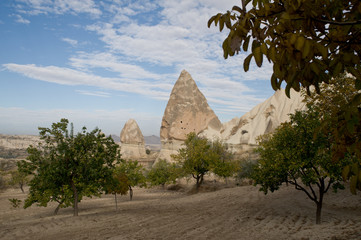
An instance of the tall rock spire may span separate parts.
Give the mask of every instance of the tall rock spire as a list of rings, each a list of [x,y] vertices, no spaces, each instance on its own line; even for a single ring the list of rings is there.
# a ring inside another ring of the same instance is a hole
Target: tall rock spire
[[[199,89],[189,73],[185,70],[183,70],[180,75],[173,88],[167,105],[164,114],[161,125],[160,136],[162,141],[175,140],[185,141],[187,133],[194,132],[197,134],[208,128],[211,128],[219,131],[222,125],[220,121],[208,104],[206,99]]]

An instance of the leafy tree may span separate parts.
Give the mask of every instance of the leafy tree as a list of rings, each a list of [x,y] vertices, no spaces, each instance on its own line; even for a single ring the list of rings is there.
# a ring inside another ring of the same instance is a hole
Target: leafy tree
[[[161,159],[153,165],[151,169],[148,173],[147,177],[152,186],[162,185],[163,189],[165,184],[174,183],[176,183],[176,179],[181,175],[179,167],[174,163],[170,163],[163,159]]]
[[[242,6],[234,6],[230,12],[216,14],[209,19],[208,28],[214,23],[222,31],[225,27],[230,31],[223,43],[224,57],[233,56],[241,51],[251,50],[250,54],[245,58],[243,64],[246,73],[253,57],[258,67],[262,66],[264,57],[273,64],[273,73],[271,79],[271,84],[274,90],[280,89],[282,82],[286,82],[286,93],[289,97],[290,88],[299,91],[301,86],[307,89],[309,95],[312,85],[319,94],[321,83],[329,83],[332,78],[337,78],[340,73],[348,72],[355,77],[352,83],[357,90],[361,90],[361,2],[357,0],[325,0],[321,1],[303,0],[242,0]],[[360,160],[361,154],[357,149],[361,149],[361,142],[359,137],[355,138],[353,136],[358,135],[361,128],[361,92],[356,91],[349,103],[342,106],[334,117],[333,132],[335,141],[343,144],[338,144],[339,148],[333,158],[339,160],[342,155],[353,150]],[[350,181],[357,182],[357,188],[361,188],[360,162],[357,171],[360,177],[355,177]],[[251,2],[253,6],[248,6]]]
[[[329,81],[332,77],[336,77],[345,71],[352,73],[356,78],[356,87],[361,90],[361,3],[357,0],[326,0],[322,1],[300,0],[242,0],[242,6],[234,6],[230,12],[216,14],[209,19],[208,28],[213,23],[219,26],[220,32],[226,27],[230,31],[223,43],[224,57],[232,56],[242,50],[248,51],[251,42],[251,52],[244,61],[244,70],[248,72],[250,61],[253,57],[257,65],[261,67],[264,55],[272,64],[274,70],[271,80],[272,85],[275,90],[279,89],[284,80],[287,84],[286,90],[288,97],[290,88],[300,91],[300,85],[308,89],[312,84],[318,91],[320,83]],[[246,6],[252,2],[252,7]]]
[[[359,93],[353,84],[354,78],[347,74],[342,74],[335,78],[331,79],[329,85],[325,84],[320,84],[321,94],[317,94],[313,92],[309,95],[304,94],[307,105],[312,107],[319,113],[323,123],[321,126],[321,130],[325,133],[331,132],[330,139],[332,143],[331,149],[333,161],[336,161],[345,157],[345,155],[351,155],[355,157],[359,156],[361,160],[361,125],[357,123],[359,119],[354,117],[350,114],[348,116],[340,113],[342,109],[347,108],[354,97]],[[350,189],[353,194],[356,194],[356,189],[361,190],[361,163],[360,161],[344,168],[344,179],[350,178],[351,182]],[[343,132],[342,136],[339,136],[338,122],[343,126],[342,132]],[[355,110],[361,111],[360,106]]]
[[[282,183],[288,183],[295,186],[296,189],[304,192],[317,206],[316,215],[316,223],[321,224],[321,213],[324,195],[329,189],[332,186],[335,191],[339,188],[344,188],[341,183],[342,177],[342,167],[349,163],[350,158],[344,158],[340,161],[336,162],[331,161],[331,148],[328,134],[325,134],[317,130],[320,124],[319,115],[320,114],[311,108],[303,112],[299,111],[292,115],[290,122],[282,124],[272,135],[266,135],[261,138],[260,142],[260,146],[257,150],[260,155],[260,159],[254,169],[252,177],[256,184],[261,184],[260,190],[267,194],[268,190],[272,192],[279,189]]]
[[[103,190],[106,180],[111,176],[114,163],[118,156],[118,146],[111,137],[105,137],[98,128],[91,132],[87,132],[84,126],[81,132],[74,136],[72,125],[69,133],[67,119],[61,119],[60,122],[52,124],[52,128],[39,128],[41,141],[36,147],[31,146],[27,149],[28,153],[27,161],[21,161],[18,166],[20,172],[34,175],[29,184],[30,188],[30,192],[25,202],[24,209],[36,203],[40,206],[47,206],[48,202],[55,201],[59,203],[55,211],[55,215],[60,207],[72,206],[74,209],[74,216],[78,216],[78,203],[82,200],[83,196],[99,196]]]
[[[204,179],[204,175],[210,170],[213,155],[211,152],[211,145],[209,144],[207,139],[199,137],[193,132],[192,132],[187,135],[187,138],[184,143],[185,147],[178,150],[178,155],[172,155],[172,158],[180,163],[185,174],[190,174],[196,181],[196,189],[198,190]]]
[[[118,166],[118,168],[113,169],[113,173],[111,177],[107,179],[107,181],[105,185],[105,191],[108,195],[108,193],[114,194],[114,197],[116,206],[116,210],[118,210],[117,201],[117,194],[126,195],[128,192],[130,183],[128,177],[124,174],[126,173],[121,172],[121,170]]]
[[[121,161],[120,165],[116,167],[116,172],[119,174],[124,174],[128,181],[123,181],[122,183],[127,185],[129,189],[130,199],[131,201],[133,197],[133,187],[137,186],[141,187],[145,187],[146,185],[146,178],[143,173],[145,171],[142,165],[139,164],[138,161],[133,161],[121,160]]]
[[[23,188],[29,181],[29,175],[27,173],[21,172],[18,170],[14,171],[12,171],[10,172],[11,176],[11,178],[9,182],[10,185],[13,186],[18,185],[23,193],[25,193]]]
[[[234,161],[234,157],[232,153],[231,152],[227,150],[227,146],[220,141],[215,141],[211,143],[211,148],[213,156],[211,163],[211,168],[213,173],[225,179],[227,183],[227,178],[233,176],[234,174],[237,170],[237,163],[238,162]]]

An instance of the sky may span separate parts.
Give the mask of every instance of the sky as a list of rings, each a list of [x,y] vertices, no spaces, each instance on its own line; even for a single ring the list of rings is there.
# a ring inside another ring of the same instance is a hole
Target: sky
[[[38,127],[49,127],[63,117],[74,123],[75,130],[85,126],[90,130],[98,126],[104,133],[119,135],[126,121],[131,118],[136,120],[144,136],[153,135],[159,136],[162,118],[173,86],[183,69],[187,70],[207,99],[208,103],[222,123],[241,116],[273,94],[270,82],[272,67],[267,61],[259,69],[252,60],[250,70],[246,73],[243,69],[243,61],[247,54],[243,52],[227,59],[223,58],[222,44],[227,32],[220,33],[217,27],[207,28],[208,18],[220,12],[224,12],[239,4],[240,0],[164,0],[154,1],[142,0],[138,1],[120,0],[0,0],[0,134],[38,134]]]

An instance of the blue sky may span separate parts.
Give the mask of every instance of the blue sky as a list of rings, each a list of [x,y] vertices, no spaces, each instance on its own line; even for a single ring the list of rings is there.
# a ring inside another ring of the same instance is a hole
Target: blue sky
[[[128,1],[118,0],[111,1],[75,0],[0,0],[0,134],[38,134],[38,126],[47,127],[63,118],[68,118],[77,127],[87,126],[90,130],[97,126],[107,134],[119,134],[128,118],[135,118],[144,135],[159,135],[161,121],[171,90],[181,71],[185,69],[189,72],[221,121],[225,122],[242,115],[273,94],[269,81],[273,67],[267,63],[259,69],[253,62],[248,73],[243,72],[243,60],[248,54],[242,53],[227,60],[223,59],[222,42],[226,33],[220,33],[216,27],[207,28],[207,21],[214,14],[231,9],[233,5],[239,4],[239,0],[199,0]]]

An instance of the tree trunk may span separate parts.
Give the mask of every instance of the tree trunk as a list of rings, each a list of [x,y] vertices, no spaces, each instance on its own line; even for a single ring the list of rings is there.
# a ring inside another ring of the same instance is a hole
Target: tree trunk
[[[23,183],[20,183],[19,185],[22,192],[23,193],[25,193],[23,187]]]
[[[54,211],[54,215],[57,215],[60,208],[61,203],[60,202]]]
[[[196,180],[196,189],[197,193],[200,185],[200,177],[201,176],[197,175]]]
[[[130,202],[132,200],[133,196],[133,191],[131,186],[129,186]]]
[[[204,174],[201,174],[200,179],[199,187],[203,182],[204,178],[203,179]]]
[[[74,215],[72,216],[78,216],[78,194],[77,190],[73,181],[71,181],[72,191],[73,189],[74,204],[73,209],[74,207]]]
[[[316,224],[321,224],[321,215],[322,205],[322,201],[315,203],[317,204],[316,217]]]
[[[316,214],[316,224],[321,224],[321,213],[323,201],[324,189],[324,185],[325,184],[321,183],[321,188],[319,190],[319,200],[320,201],[316,202],[317,207]]]
[[[115,199],[116,211],[118,210],[117,203],[117,194],[115,192],[114,196],[115,194]]]

